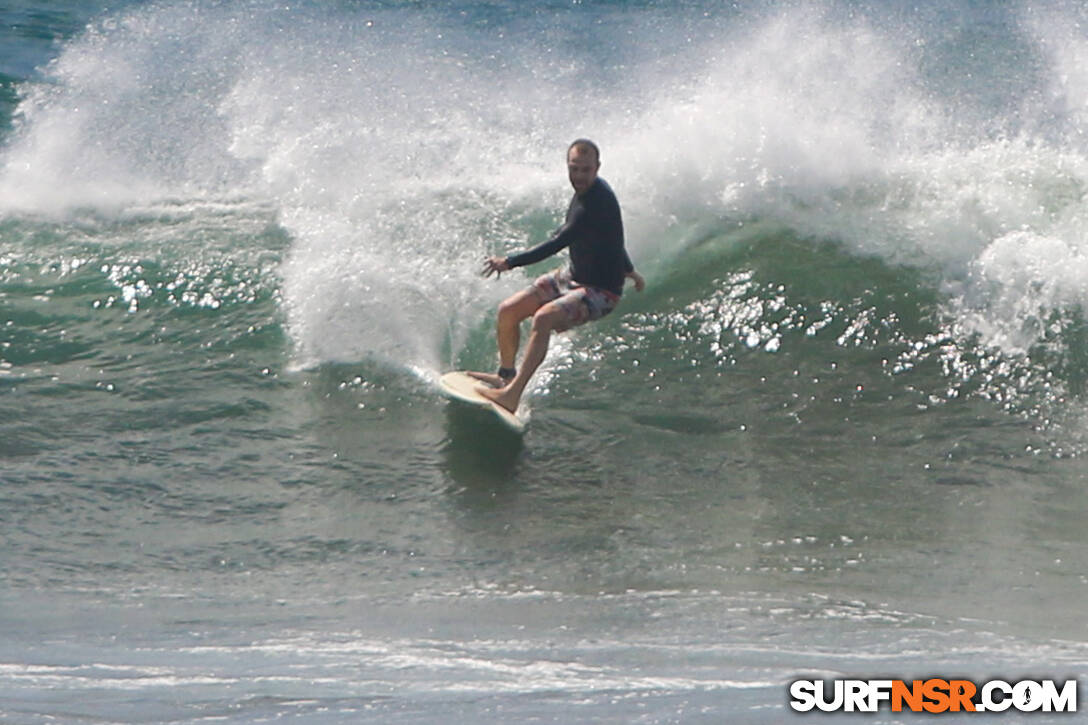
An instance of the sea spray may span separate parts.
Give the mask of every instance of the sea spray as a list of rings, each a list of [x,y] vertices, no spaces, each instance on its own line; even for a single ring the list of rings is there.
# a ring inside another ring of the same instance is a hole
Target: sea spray
[[[945,313],[962,331],[1015,354],[1031,348],[1033,319],[1086,301],[1074,274],[1086,225],[1082,199],[1088,164],[1077,140],[1083,106],[1076,94],[1076,60],[1086,42],[1073,23],[1054,34],[1066,11],[1007,13],[972,33],[1018,32],[1006,55],[989,57],[1000,68],[1016,70],[1008,85],[1052,100],[1042,108],[979,94],[949,64],[956,45],[934,25],[908,22],[894,12],[858,12],[835,5],[791,7],[726,16],[655,15],[649,30],[610,8],[558,9],[552,14],[474,22],[472,14],[362,6],[345,18],[310,5],[158,3],[109,16],[67,45],[39,83],[24,85],[17,124],[4,150],[0,187],[7,213],[63,214],[71,208],[130,209],[174,199],[253,199],[271,206],[293,243],[283,262],[283,301],[299,365],[370,358],[432,371],[455,364],[459,349],[502,297],[526,282],[516,274],[486,285],[475,276],[480,258],[537,243],[560,221],[566,192],[561,151],[573,135],[594,135],[604,149],[602,172],[619,192],[628,222],[629,247],[641,267],[661,276],[691,244],[760,220],[782,225],[801,238],[837,243],[849,253],[920,268],[947,297]],[[1018,264],[1016,250],[1023,245],[1060,255],[1056,266]],[[588,46],[573,43],[575,21],[588,22],[603,42]],[[646,41],[648,36],[675,31],[684,43],[666,49]]]

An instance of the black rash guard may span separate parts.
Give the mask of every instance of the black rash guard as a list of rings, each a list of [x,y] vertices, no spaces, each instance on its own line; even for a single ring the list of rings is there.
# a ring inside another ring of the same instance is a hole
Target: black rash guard
[[[571,263],[571,278],[576,284],[604,289],[618,296],[622,294],[626,274],[635,270],[625,249],[624,235],[620,208],[614,192],[600,176],[583,195],[575,194],[568,208],[564,225],[547,241],[527,251],[506,257],[509,268],[528,265],[542,260],[569,246]]]

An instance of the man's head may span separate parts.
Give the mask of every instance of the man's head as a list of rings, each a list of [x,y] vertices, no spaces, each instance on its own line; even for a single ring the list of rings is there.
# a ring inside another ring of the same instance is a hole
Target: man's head
[[[571,184],[577,194],[582,194],[590,188],[596,180],[600,164],[600,156],[598,147],[593,142],[586,139],[578,139],[568,147],[567,158],[568,175]]]

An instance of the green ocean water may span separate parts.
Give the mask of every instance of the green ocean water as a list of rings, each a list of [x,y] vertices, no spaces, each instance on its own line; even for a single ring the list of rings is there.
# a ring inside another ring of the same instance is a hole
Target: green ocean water
[[[723,9],[710,4],[534,4],[526,13],[498,4],[164,2],[73,6],[26,3],[4,11],[0,130],[0,717],[15,722],[267,722],[785,722],[788,682],[799,677],[1081,677],[1088,659],[1081,607],[1088,585],[1084,453],[1085,303],[1083,106],[1077,60],[1086,43],[1078,7],[949,3],[907,12],[894,3]],[[523,438],[440,397],[434,383],[443,370],[494,366],[494,305],[549,264],[484,281],[478,260],[545,239],[570,198],[561,161],[567,140],[587,134],[602,144],[602,170],[622,202],[632,256],[650,284],[603,321],[557,339],[528,399],[529,429]],[[884,711],[865,722],[918,720]]]

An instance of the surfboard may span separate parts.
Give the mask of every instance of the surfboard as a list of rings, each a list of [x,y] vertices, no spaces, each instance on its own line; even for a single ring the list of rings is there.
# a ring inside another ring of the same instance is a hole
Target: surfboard
[[[511,430],[519,434],[523,433],[526,425],[522,418],[476,392],[477,387],[487,384],[470,376],[464,371],[454,371],[443,374],[440,379],[440,388],[447,397],[479,408],[494,414],[498,420]]]

